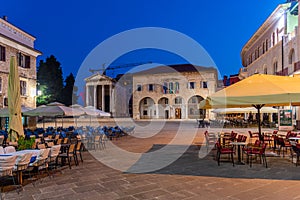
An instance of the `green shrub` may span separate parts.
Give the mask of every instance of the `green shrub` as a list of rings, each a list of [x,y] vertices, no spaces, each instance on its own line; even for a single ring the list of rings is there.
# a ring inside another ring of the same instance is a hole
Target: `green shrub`
[[[20,138],[19,136],[18,143],[18,150],[32,149],[35,142],[35,138],[25,139],[22,135]]]

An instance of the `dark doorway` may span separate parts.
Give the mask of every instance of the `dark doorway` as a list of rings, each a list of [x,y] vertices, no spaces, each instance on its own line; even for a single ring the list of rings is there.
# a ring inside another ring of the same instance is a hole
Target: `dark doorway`
[[[165,110],[165,119],[169,119],[169,111],[167,110]]]

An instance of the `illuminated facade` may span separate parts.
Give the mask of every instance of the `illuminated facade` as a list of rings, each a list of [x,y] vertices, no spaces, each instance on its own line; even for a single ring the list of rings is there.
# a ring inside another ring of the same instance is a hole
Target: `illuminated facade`
[[[253,35],[244,46],[241,52],[241,57],[243,66],[240,70],[239,75],[240,78],[244,78],[257,73],[262,74],[268,74],[290,76],[300,73],[300,35],[299,24],[300,20],[298,12],[299,3],[295,0],[290,0],[285,3],[278,5],[276,9],[272,13]],[[293,107],[293,120],[300,119],[299,107]]]
[[[10,56],[16,56],[17,58],[18,69],[20,78],[21,94],[21,101],[22,105],[29,107],[35,108],[36,104],[36,57],[42,53],[34,48],[34,42],[36,38],[17,27],[13,25],[7,21],[7,17],[2,17],[4,18],[0,18],[0,108],[7,106],[7,99],[8,77],[10,65]]]
[[[280,4],[254,34],[244,46],[241,52],[242,63],[244,67],[240,71],[240,77],[244,78],[252,75],[256,73],[264,74],[285,75],[291,75],[300,69],[298,62],[300,58],[300,53],[299,49],[300,45],[299,23],[298,6],[298,1],[289,1],[288,3]]]
[[[203,110],[199,109],[199,102],[216,91],[218,79],[216,68],[208,67],[195,66],[188,64],[181,64],[183,65],[160,66],[133,74],[133,119],[185,119],[210,118],[210,111],[206,112]]]

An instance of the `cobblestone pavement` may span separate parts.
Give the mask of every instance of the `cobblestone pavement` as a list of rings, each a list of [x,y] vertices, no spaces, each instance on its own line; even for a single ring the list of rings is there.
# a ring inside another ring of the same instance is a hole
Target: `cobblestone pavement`
[[[187,151],[178,159],[171,164],[161,169],[155,171],[142,173],[131,173],[132,169],[137,166],[142,162],[146,161],[147,153],[156,151],[169,144],[177,131],[179,126],[179,122],[168,122],[160,133],[147,138],[137,138],[145,135],[147,131],[152,133],[153,129],[138,128],[133,136],[124,137],[113,142],[114,145],[131,152],[140,152],[144,153],[135,164],[125,172],[119,171],[106,166],[97,160],[103,158],[113,148],[113,144],[108,144],[105,150],[93,150],[83,153],[84,162],[72,169],[66,168],[55,173],[53,178],[46,177],[37,181],[34,185],[25,181],[25,184],[22,191],[18,194],[16,190],[3,193],[4,199],[102,199],[106,200],[115,199],[125,200],[144,199],[198,199],[296,199],[300,199],[300,194],[299,190],[300,184],[300,168],[292,164],[289,157],[267,157],[269,167],[267,169],[259,163],[254,163],[251,169],[249,165],[236,165],[233,167],[231,162],[221,162],[220,167],[215,160],[213,151],[203,158],[199,158],[199,149],[197,145],[190,145],[183,143],[171,144],[175,146],[188,146]],[[186,122],[183,126],[190,127],[191,131],[197,130],[197,134],[193,142],[198,144],[204,141],[202,135],[205,129],[198,129],[190,122]],[[246,133],[249,129],[234,129],[240,133]],[[110,162],[116,162],[113,158]]]

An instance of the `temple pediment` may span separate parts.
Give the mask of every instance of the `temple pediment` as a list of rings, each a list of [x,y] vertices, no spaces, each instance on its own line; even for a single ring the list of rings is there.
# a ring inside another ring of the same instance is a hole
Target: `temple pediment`
[[[112,78],[109,77],[102,74],[96,73],[98,74],[94,74],[89,77],[88,76],[85,80],[86,83],[93,82],[101,82],[110,83],[114,82]]]

